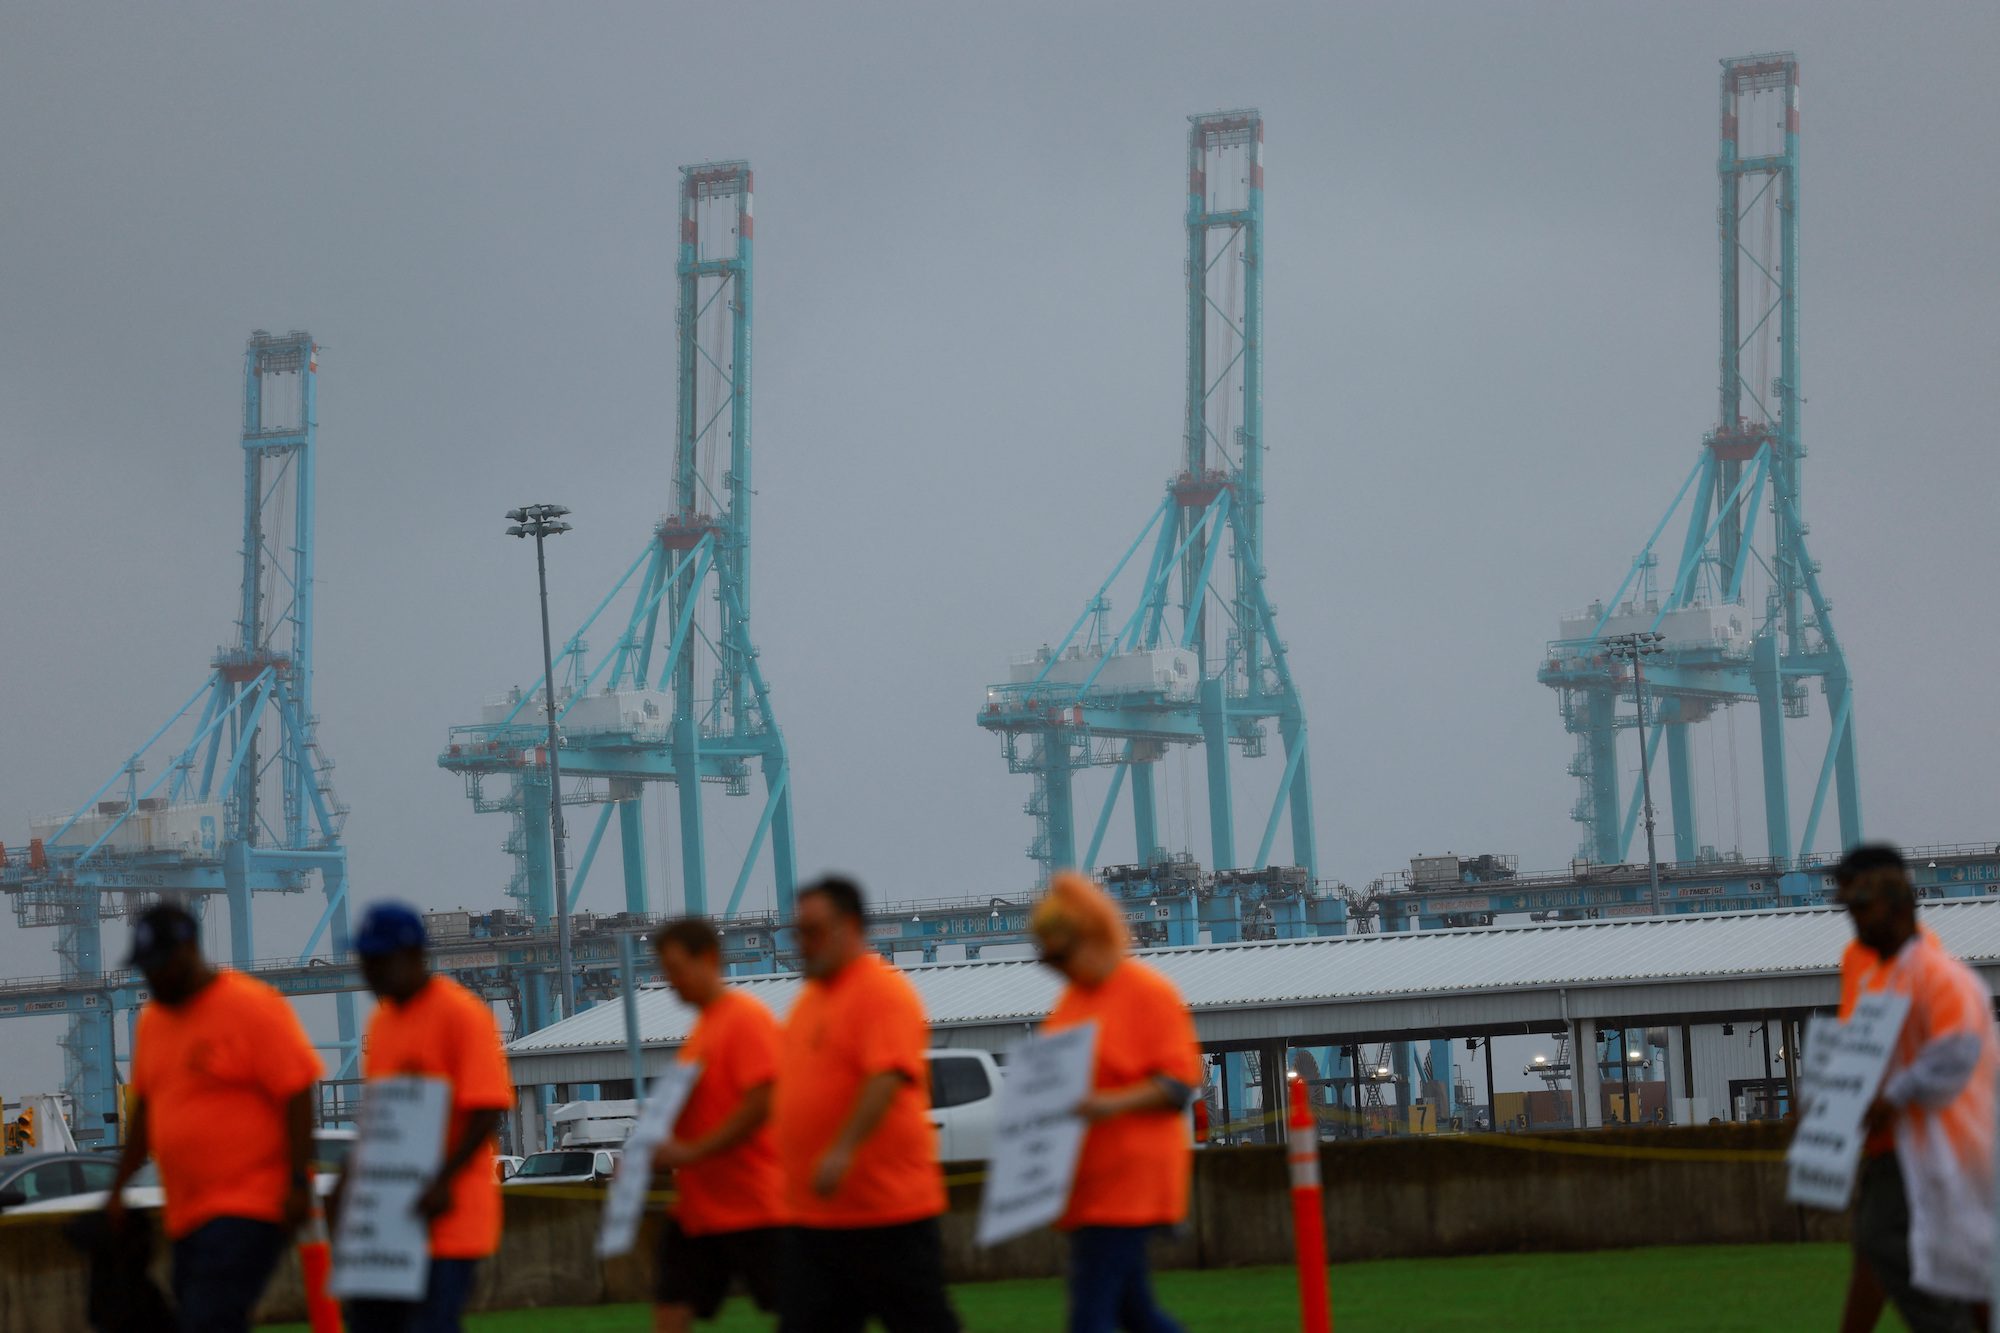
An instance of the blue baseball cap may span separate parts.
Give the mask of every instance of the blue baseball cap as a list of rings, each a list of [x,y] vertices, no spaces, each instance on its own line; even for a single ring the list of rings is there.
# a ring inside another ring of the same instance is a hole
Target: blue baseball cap
[[[143,969],[165,962],[181,944],[199,941],[199,927],[194,917],[182,907],[169,903],[159,903],[143,911],[134,921],[126,965]]]
[[[362,957],[375,957],[410,949],[421,949],[427,946],[427,937],[422,918],[415,909],[403,903],[386,901],[370,904],[353,939],[353,950]]]

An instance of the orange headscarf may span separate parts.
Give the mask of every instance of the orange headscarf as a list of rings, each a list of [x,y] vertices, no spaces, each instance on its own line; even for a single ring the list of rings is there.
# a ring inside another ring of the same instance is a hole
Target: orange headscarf
[[[1080,941],[1108,945],[1121,956],[1129,950],[1130,937],[1124,916],[1113,899],[1087,876],[1075,871],[1059,871],[1051,877],[1044,895],[1031,911],[1029,926],[1037,937],[1063,936]]]

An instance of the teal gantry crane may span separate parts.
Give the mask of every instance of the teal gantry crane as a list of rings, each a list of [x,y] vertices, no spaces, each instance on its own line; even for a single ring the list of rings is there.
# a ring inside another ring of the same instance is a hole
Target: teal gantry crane
[[[303,966],[326,940],[336,960],[348,949],[347,856],[342,836],[348,810],[334,797],[330,762],[319,745],[313,705],[317,349],[309,333],[258,331],[248,340],[244,375],[244,522],[236,639],[215,654],[208,677],[152,736],[123,762],[92,796],[68,815],[36,821],[26,848],[0,849],[0,881],[23,927],[56,927],[63,981],[92,991],[65,1012],[64,1089],[73,1099],[79,1141],[104,1142],[117,1123],[114,1015],[138,1001],[134,990],[92,989],[104,980],[101,923],[162,900],[178,900],[199,915],[217,893],[228,901],[229,959],[240,968],[256,960],[251,899],[255,893],[298,893],[317,881],[325,906],[296,957]],[[358,1053],[353,995],[337,995],[339,1076],[352,1073]]]
[[[1267,723],[1275,721],[1286,759],[1277,792],[1248,868],[1263,868],[1288,813],[1292,859],[1310,881],[1317,869],[1305,712],[1266,591],[1263,539],[1263,347],[1264,205],[1263,120],[1255,109],[1192,116],[1188,137],[1186,390],[1182,463],[1149,520],[1060,642],[1014,664],[1008,679],[989,688],[977,722],[1002,738],[1010,770],[1032,775],[1035,837],[1029,852],[1041,871],[1095,866],[1121,793],[1128,788],[1137,862],[1142,868],[1162,861],[1156,768],[1170,747],[1200,745],[1205,755],[1210,854],[1217,872],[1240,867],[1229,753],[1264,754]],[[1072,778],[1092,765],[1113,768],[1109,792],[1081,847]],[[1110,593],[1148,540],[1151,546],[1128,616],[1114,621]]]
[[[1808,544],[1803,506],[1799,310],[1799,68],[1790,52],[1725,59],[1721,79],[1720,209],[1721,331],[1719,424],[1704,439],[1696,464],[1612,597],[1564,619],[1540,666],[1539,679],[1559,692],[1565,726],[1578,740],[1571,771],[1582,784],[1572,815],[1587,828],[1581,854],[1598,865],[1624,862],[1639,812],[1639,782],[1627,796],[1619,774],[1618,732],[1636,725],[1641,706],[1653,722],[1640,762],[1649,773],[1659,748],[1666,748],[1675,861],[1695,862],[1700,854],[1689,730],[1739,701],[1754,702],[1758,710],[1768,857],[1781,865],[1812,853],[1830,786],[1835,794],[1841,843],[1849,847],[1863,838],[1851,677]],[[1830,717],[1824,755],[1802,827],[1795,832],[1786,750],[1786,723],[1809,714],[1808,680],[1819,679]],[[1609,651],[1613,640],[1632,634],[1659,635],[1663,650],[1645,669],[1645,698],[1636,698],[1633,673]],[[1686,511],[1685,538],[1663,589],[1656,547],[1678,513]]]
[[[568,891],[574,908],[614,814],[618,818],[626,913],[649,911],[642,794],[649,782],[675,788],[684,907],[691,914],[710,913],[702,785],[718,784],[730,795],[747,795],[754,764],[764,780],[764,804],[721,912],[735,914],[768,842],[778,913],[788,916],[796,878],[789,764],[750,629],[753,176],[745,161],[686,166],[681,170],[677,321],[677,406],[670,509],[654,526],[636,557],[558,654],[555,698],[565,805],[596,805],[597,816]],[[543,681],[488,705],[480,722],[452,728],[440,765],[463,776],[476,810],[507,812],[514,824],[505,848],[518,859],[509,891],[544,928],[555,918]],[[592,661],[586,636],[618,599],[629,592],[625,621],[612,644]],[[527,1030],[543,1026],[554,1013],[545,975],[533,975],[523,1009]]]

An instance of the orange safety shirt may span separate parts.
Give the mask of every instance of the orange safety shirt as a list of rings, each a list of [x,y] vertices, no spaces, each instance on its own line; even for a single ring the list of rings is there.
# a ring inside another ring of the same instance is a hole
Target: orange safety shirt
[[[149,1000],[138,1018],[130,1087],[145,1106],[150,1148],[163,1184],[166,1233],[175,1240],[220,1216],[280,1223],[290,1186],[290,1159],[285,1106],[321,1078],[323,1066],[295,1013],[275,988],[226,968],[191,999],[176,1007]]]
[[[1878,954],[1855,938],[1845,946],[1841,959],[1841,992],[1837,1016],[1843,1023],[1850,1017],[1856,1003],[1864,991],[1865,984],[1881,960]],[[1868,1135],[1864,1141],[1863,1154],[1869,1158],[1884,1155],[1895,1150],[1895,1134],[1893,1128],[1884,1128]],[[1935,941],[1935,936],[1926,926],[1918,925],[1919,933]]]
[[[929,1118],[926,1018],[915,990],[901,973],[873,954],[865,954],[828,979],[808,980],[783,1023],[782,1058],[774,1095],[773,1136],[784,1178],[786,1210],[794,1224],[825,1229],[894,1226],[941,1214],[946,1204],[936,1132]],[[892,1071],[904,1080],[873,1133],[857,1148],[848,1172],[833,1196],[821,1198],[811,1189],[812,1172],[846,1123],[865,1079]]]
[[[691,1143],[709,1133],[736,1111],[751,1090],[774,1083],[778,1066],[779,1026],[771,1013],[757,998],[727,987],[701,1013],[678,1057],[682,1063],[698,1064],[701,1071],[673,1130],[676,1141]],[[782,1179],[768,1121],[724,1152],[679,1168],[674,1174],[678,1200],[673,1212],[682,1230],[692,1236],[784,1225]]]
[[[1098,1093],[1119,1090],[1158,1076],[1198,1091],[1202,1082],[1202,1067],[1192,1017],[1171,982],[1152,969],[1127,957],[1096,987],[1071,982],[1042,1028],[1051,1033],[1094,1020],[1097,1024],[1093,1086]],[[1175,1108],[1119,1114],[1093,1123],[1086,1134],[1067,1211],[1058,1227],[1170,1225],[1182,1221],[1188,1208],[1192,1153],[1187,1117]]]
[[[1994,1177],[1996,1077],[2000,1077],[2000,1037],[1996,1037],[1992,993],[1976,972],[1948,955],[1933,932],[1921,930],[1891,958],[1875,960],[1860,973],[1860,992],[1893,991],[1909,996],[1910,1004],[1879,1095],[1897,1108],[1893,1137],[1909,1204],[1908,1239],[1913,1286],[1933,1294],[1970,1302],[1988,1299],[1995,1246]]]
[[[512,1090],[505,1053],[490,1005],[450,978],[433,975],[408,1002],[380,1002],[370,1019],[364,1047],[363,1074],[370,1079],[419,1075],[448,1081],[450,1090],[446,1153],[460,1141],[473,1111],[505,1111],[512,1103]],[[490,1256],[497,1249],[501,1230],[501,1204],[494,1164],[494,1145],[489,1137],[452,1181],[450,1208],[431,1224],[431,1254],[434,1258],[475,1259]]]
[[[1881,960],[1878,954],[1855,938],[1845,945],[1841,959],[1841,991],[1838,1012],[1839,1020],[1844,1022],[1849,1018],[1871,972]],[[1929,927],[1919,923],[1918,934],[1936,942],[1937,938]]]

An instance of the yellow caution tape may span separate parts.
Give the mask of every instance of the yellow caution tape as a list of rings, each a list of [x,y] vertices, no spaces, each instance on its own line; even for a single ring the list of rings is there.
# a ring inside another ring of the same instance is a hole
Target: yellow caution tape
[[[1711,1163],[1740,1162],[1779,1163],[1786,1159],[1785,1150],[1768,1148],[1748,1149],[1677,1147],[1587,1141],[1569,1130],[1559,1137],[1549,1132],[1457,1132],[1380,1136],[1360,1142],[1421,1141],[1471,1147],[1608,1159]],[[590,1202],[603,1200],[607,1191],[601,1186],[567,1185],[512,1185],[507,1191],[540,1198]],[[1275,1113],[1265,1113],[1216,1126],[1212,1133],[1233,1134],[1274,1124],[1281,1118]],[[70,1213],[18,1215],[0,1213],[0,1229],[77,1215]],[[948,1187],[983,1184],[987,1175],[983,1168],[947,1174],[943,1181]],[[1362,1119],[1344,1108],[1315,1107],[1316,1117],[1323,1122],[1355,1122]],[[676,1191],[651,1189],[645,1197],[649,1205],[662,1208],[678,1200]]]

